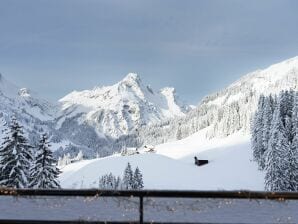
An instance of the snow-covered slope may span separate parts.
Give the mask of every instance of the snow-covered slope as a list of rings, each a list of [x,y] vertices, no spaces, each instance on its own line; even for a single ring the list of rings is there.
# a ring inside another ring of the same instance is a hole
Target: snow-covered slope
[[[11,114],[15,113],[19,115],[20,111],[23,115],[27,115],[33,117],[42,121],[52,120],[54,115],[57,111],[57,107],[45,100],[43,100],[34,93],[33,93],[28,89],[24,88],[20,88],[12,84],[8,81],[0,74],[0,100],[1,112],[8,112]]]
[[[291,89],[298,90],[298,56],[271,66],[263,70],[258,70],[248,74],[225,89],[217,93],[207,97],[201,103],[200,107],[212,108],[208,116],[214,118],[209,122],[214,125],[212,130],[209,134],[210,137],[217,136],[226,136],[242,129],[247,133],[249,133],[251,117],[255,111],[259,97],[262,94],[266,95],[273,94],[277,94],[283,90]]]
[[[8,81],[0,74],[0,115],[3,125],[5,125],[5,123],[9,123],[12,116],[16,116],[20,123],[23,125],[30,137],[33,137],[37,132],[42,130],[49,131],[50,127],[49,123],[53,121],[54,117],[58,110],[56,106],[52,104],[47,101],[40,98],[36,94],[25,88],[20,88],[12,84]]]
[[[143,172],[146,188],[161,189],[187,189],[214,190],[219,189],[232,190],[239,189],[264,190],[264,177],[262,172],[258,171],[257,166],[252,160],[252,152],[250,146],[250,122],[257,105],[258,99],[260,95],[278,94],[282,90],[291,89],[298,90],[298,56],[271,66],[266,69],[253,72],[248,74],[225,89],[215,94],[206,97],[197,108],[181,118],[148,127],[139,131],[144,141],[151,144],[164,142],[175,139],[183,140],[157,145],[157,155],[145,154],[126,157],[114,156],[69,166],[64,169],[64,174],[60,177],[64,187],[83,187],[96,186],[99,176],[112,171],[115,175],[120,175],[128,161],[134,166],[139,166]],[[197,167],[193,165],[193,159],[195,155],[200,158],[210,160],[210,164],[203,167]],[[76,166],[76,171],[72,173],[72,166]],[[99,170],[100,174],[94,172],[91,170]]]
[[[225,137],[237,132],[241,131],[245,134],[249,134],[251,119],[256,109],[258,101],[260,95],[278,94],[280,91],[289,89],[298,90],[298,56],[271,66],[263,70],[259,70],[246,75],[226,88],[214,94],[205,97],[196,109],[192,110],[183,117],[149,127],[143,127],[139,132],[145,144],[159,144],[177,139],[183,139],[199,131],[208,127],[208,131],[204,134],[207,139],[217,137]]]
[[[179,141],[165,144],[157,146],[157,154],[144,154],[129,156],[122,156],[118,155],[97,159],[84,161],[69,165],[63,168],[63,173],[60,179],[63,187],[68,188],[83,188],[98,187],[99,176],[112,172],[113,174],[122,176],[126,165],[129,161],[133,167],[138,166],[143,173],[145,188],[150,189],[212,190],[238,190],[242,189],[255,190],[263,190],[263,173],[257,170],[257,165],[251,161],[252,155],[250,148],[249,137],[237,134],[225,139],[219,139],[211,141],[206,140],[201,132],[189,137],[189,138]],[[193,157],[195,155],[202,159],[210,159],[210,164],[200,167],[195,166]]]
[[[122,135],[128,134],[143,125],[147,125],[159,122],[163,120],[183,115],[191,109],[179,101],[173,88],[165,88],[157,92],[148,86],[145,86],[137,74],[131,73],[118,83],[112,86],[101,87],[97,87],[92,90],[87,90],[79,92],[75,91],[66,96],[60,100],[62,111],[58,119],[58,129],[67,123],[75,121],[78,125],[87,124],[92,127],[101,138],[102,134],[116,138]]]

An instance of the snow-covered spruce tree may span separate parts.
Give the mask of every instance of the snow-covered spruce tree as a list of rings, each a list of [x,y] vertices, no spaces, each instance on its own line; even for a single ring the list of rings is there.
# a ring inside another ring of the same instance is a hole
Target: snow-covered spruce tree
[[[82,161],[84,158],[84,154],[83,154],[82,150],[80,150],[74,160],[77,161]]]
[[[293,138],[292,123],[292,117],[294,101],[294,93],[291,89],[290,91],[286,90],[288,91],[282,91],[279,96],[279,102],[280,106],[281,114],[282,121],[284,125],[286,133],[286,137],[287,136],[289,141],[292,142]]]
[[[252,135],[251,139],[253,154],[254,159],[258,164],[260,169],[262,169],[262,160],[265,150],[263,144],[263,129],[264,131],[263,124],[263,120],[262,122],[263,116],[263,111],[265,99],[266,98],[262,95],[261,95],[259,100],[257,110],[253,118],[253,121],[251,127],[251,131]]]
[[[182,138],[181,124],[179,122],[178,127],[178,129],[176,134],[176,138],[177,140],[181,140]]]
[[[293,191],[298,191],[298,93],[297,91],[294,95],[294,99],[293,103],[294,103],[293,107],[292,116],[292,126],[293,138],[291,146],[291,149],[287,155],[289,162],[287,173],[288,178],[290,179],[292,192]]]
[[[288,191],[293,191],[297,192],[298,190],[298,148],[297,150],[298,142],[298,136],[296,135],[295,134],[293,141],[289,150],[286,155],[287,164],[285,174],[288,179],[288,183],[287,188]]]
[[[138,190],[142,189],[144,188],[143,177],[141,172],[138,167],[135,169],[134,176],[134,182],[133,189]]]
[[[289,179],[286,175],[286,167],[288,164],[286,157],[286,155],[290,149],[290,145],[289,145],[284,126],[282,121],[280,103],[274,113],[273,117],[273,121],[270,140],[269,139],[268,149],[265,154],[266,158],[265,168],[266,172],[265,179],[265,189],[269,191],[289,191]]]
[[[32,156],[32,146],[29,145],[27,140],[22,129],[22,128],[15,117],[13,117],[11,123],[6,131],[5,135],[4,140],[0,148],[0,186],[15,188],[27,188],[30,180],[30,175],[29,170],[33,159]]]
[[[254,157],[258,164],[260,169],[265,171],[265,185],[267,190],[284,191],[297,191],[298,181],[298,157],[297,153],[298,145],[298,96],[296,92],[292,91],[284,91],[279,94],[277,98],[272,96],[266,97],[260,99],[257,112],[256,112],[252,126],[252,145]],[[262,135],[262,141],[260,145],[259,136]]]
[[[127,190],[133,189],[134,183],[134,178],[132,169],[130,163],[128,163],[126,168],[125,169],[123,177],[123,187],[126,191]]]
[[[60,173],[60,171],[57,167],[57,162],[53,157],[52,151],[50,149],[50,144],[48,140],[47,134],[43,134],[40,139],[38,147],[36,153],[35,157],[35,161],[32,166],[30,170],[31,178],[30,186],[31,188],[40,189],[47,189],[60,188],[59,182],[58,181],[58,177]]]
[[[109,190],[119,190],[121,187],[121,178],[119,177],[114,176],[111,172],[110,174],[103,175],[99,180],[99,187],[100,189]]]
[[[258,163],[261,170],[263,170],[265,167],[265,153],[268,148],[268,147],[270,136],[272,122],[274,109],[275,105],[274,104],[273,98],[270,94],[270,96],[265,98],[262,110],[263,110],[262,117],[262,128],[260,134],[261,135],[262,133],[262,145],[260,150],[259,159]]]
[[[281,112],[282,121],[285,129],[285,133],[289,146],[290,146],[288,150],[284,152],[285,161],[286,161],[285,167],[284,174],[287,178],[285,189],[287,191],[297,191],[298,187],[298,158],[297,151],[298,145],[297,132],[298,128],[297,127],[298,103],[297,94],[292,90],[288,91],[283,91],[279,96]]]
[[[64,167],[69,164],[71,163],[71,157],[69,153],[68,153],[66,154],[65,154],[61,157],[59,157],[58,162],[58,167]]]

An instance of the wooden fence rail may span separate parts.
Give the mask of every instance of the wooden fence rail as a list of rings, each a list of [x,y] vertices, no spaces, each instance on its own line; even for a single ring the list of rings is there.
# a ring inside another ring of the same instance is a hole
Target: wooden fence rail
[[[93,221],[86,221],[82,220],[74,221],[66,221],[26,220],[0,220],[0,224],[4,223],[11,224],[17,224],[21,223],[26,224],[46,224],[50,223],[65,224],[73,224],[84,223],[88,224],[113,223],[117,224],[134,223],[144,224],[143,198],[191,198],[226,199],[246,199],[251,200],[255,199],[262,200],[277,200],[281,201],[288,200],[298,200],[298,192],[267,192],[245,191],[165,191],[151,190],[129,191],[112,191],[93,189],[88,190],[58,189],[49,190],[21,189],[16,189],[0,188],[0,196],[12,196],[16,197],[33,196],[58,197],[58,196],[65,197],[122,197],[139,198],[139,221],[135,222],[115,222]],[[160,224],[162,223],[153,222],[156,224]]]

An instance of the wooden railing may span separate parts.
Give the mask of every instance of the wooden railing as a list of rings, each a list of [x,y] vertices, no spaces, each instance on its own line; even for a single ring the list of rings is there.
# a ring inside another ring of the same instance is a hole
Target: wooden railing
[[[276,200],[280,201],[291,200],[298,200],[298,192],[264,192],[242,191],[161,191],[153,190],[131,191],[112,191],[91,189],[89,190],[43,190],[21,189],[12,189],[2,188],[0,191],[0,196],[15,196],[13,197],[32,196],[59,197],[59,196],[68,197],[120,197],[139,198],[139,217],[138,221],[113,222],[101,221],[88,221],[86,220],[70,221],[50,220],[52,221],[42,220],[0,220],[0,224],[4,223],[9,224],[45,224],[49,223],[66,224],[73,224],[84,223],[88,224],[113,223],[117,224],[134,223],[138,223],[143,224],[144,223],[144,198],[189,198],[196,199],[200,198],[217,199],[246,199],[250,200],[254,199],[263,200]],[[159,222],[151,222],[149,223],[162,224]],[[172,221],[171,224],[175,224]],[[191,223],[195,224],[195,222]]]

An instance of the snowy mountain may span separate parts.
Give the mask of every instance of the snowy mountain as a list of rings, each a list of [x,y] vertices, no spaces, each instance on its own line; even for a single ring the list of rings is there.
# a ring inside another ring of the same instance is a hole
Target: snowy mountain
[[[258,70],[246,75],[226,88],[214,94],[205,97],[195,110],[190,111],[186,116],[171,121],[148,127],[145,127],[139,132],[145,144],[158,144],[174,140],[185,138],[203,129],[208,127],[208,132],[204,133],[207,139],[211,139],[215,137],[226,137],[241,130],[245,134],[249,134],[251,119],[256,109],[258,100],[260,95],[278,94],[282,90],[290,89],[298,90],[298,57],[296,57],[271,66],[263,70]]]
[[[52,104],[45,100],[42,100],[37,94],[33,93],[28,89],[24,88],[20,88],[12,84],[8,81],[0,74],[0,92],[1,112],[8,112],[11,114],[15,113],[18,114],[21,110],[23,115],[26,115],[40,120],[41,121],[45,121],[52,120],[58,108]]]
[[[144,84],[138,75],[130,73],[124,79],[112,86],[98,87],[91,90],[75,91],[62,98],[56,105],[41,99],[29,90],[16,87],[1,76],[0,81],[0,111],[5,121],[14,114],[20,117],[21,122],[30,133],[39,130],[45,130],[50,133],[51,139],[55,149],[60,148],[57,152],[59,156],[69,152],[73,157],[82,149],[84,156],[91,157],[109,155],[125,146],[134,147],[149,144],[155,145],[171,141],[183,139],[204,129],[209,129],[204,134],[206,139],[212,139],[218,137],[225,137],[241,131],[245,135],[249,135],[251,118],[255,111],[260,94],[278,93],[282,90],[293,88],[297,90],[298,82],[298,56],[274,65],[268,68],[250,73],[226,88],[203,99],[201,103],[194,109],[180,101],[173,88],[165,88],[159,91],[155,91],[149,86]]]
[[[275,64],[263,70],[259,70],[248,74],[222,91],[205,98],[201,104],[201,106],[205,106],[208,108],[217,108],[216,114],[214,114],[215,118],[212,123],[214,124],[213,133],[210,133],[210,136],[214,135],[219,136],[226,136],[242,129],[247,133],[249,132],[251,117],[256,109],[258,100],[260,95],[278,94],[283,90],[291,89],[296,90],[298,89],[298,57],[295,57],[277,64]]]
[[[298,57],[270,66],[266,69],[253,72],[248,74],[225,89],[209,96],[205,97],[196,109],[179,118],[146,127],[140,129],[139,133],[144,144],[150,143],[155,145],[156,154],[147,153],[140,150],[141,155],[122,156],[118,155],[81,162],[64,167],[60,180],[63,187],[80,188],[96,187],[98,183],[98,176],[111,172],[115,175],[121,175],[128,161],[134,167],[138,166],[143,173],[145,188],[150,189],[217,190],[264,190],[264,172],[259,170],[257,163],[253,161],[253,154],[250,141],[250,124],[252,116],[256,111],[258,100],[260,95],[278,94],[283,90],[291,89],[298,90]],[[209,164],[202,167],[194,166],[194,156],[209,160]]]
[[[37,95],[29,90],[25,88],[20,88],[16,86],[8,81],[0,74],[0,116],[3,124],[8,123],[13,115],[16,116],[19,121],[26,130],[30,137],[30,138],[34,138],[37,133],[42,130],[51,132],[51,125],[48,124],[53,121],[55,113],[57,113],[58,109],[56,106],[45,100],[43,100]]]
[[[184,116],[191,108],[180,101],[175,92],[175,88],[165,88],[156,92],[151,88],[143,84],[140,78],[137,74],[130,73],[122,80],[113,86],[97,87],[92,90],[87,90],[80,92],[75,91],[61,99],[58,103],[54,104],[42,99],[35,93],[25,88],[20,88],[9,82],[0,74],[0,101],[1,123],[8,123],[14,114],[28,133],[30,140],[34,142],[38,134],[45,131],[50,134],[52,143],[54,150],[59,149],[56,155],[62,155],[69,152],[74,157],[81,149],[87,157],[93,157],[97,154],[103,155],[107,155],[121,149],[122,145],[126,145],[135,146],[137,142],[135,134],[129,135],[141,126],[148,125],[179,116]]]
[[[75,91],[66,96],[59,101],[62,109],[61,114],[58,118],[58,129],[66,125],[71,122],[79,125],[87,125],[93,127],[96,132],[100,137],[107,136],[114,138],[128,134],[142,126],[157,123],[167,119],[185,115],[191,108],[179,101],[174,88],[165,88],[156,92],[149,86],[143,84],[141,79],[137,74],[131,73],[115,85],[102,87],[97,87],[92,90],[87,90],[79,92]]]

